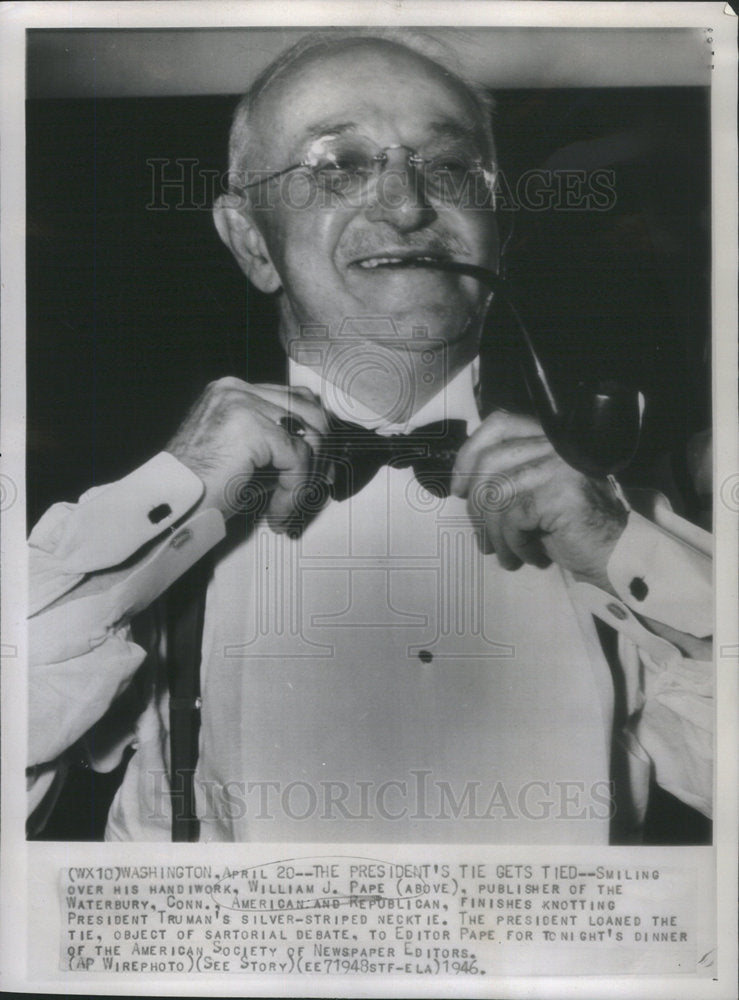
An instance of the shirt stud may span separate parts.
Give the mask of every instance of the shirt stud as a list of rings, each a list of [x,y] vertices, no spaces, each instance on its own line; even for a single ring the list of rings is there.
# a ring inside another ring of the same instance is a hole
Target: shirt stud
[[[643,578],[634,577],[629,584],[629,588],[630,592],[635,599],[642,602],[647,596],[649,592],[648,586]]]

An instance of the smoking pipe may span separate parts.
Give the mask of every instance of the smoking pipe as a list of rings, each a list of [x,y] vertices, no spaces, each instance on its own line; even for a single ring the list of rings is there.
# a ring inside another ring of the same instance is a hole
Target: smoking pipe
[[[532,402],[546,435],[557,452],[570,466],[589,476],[604,477],[617,473],[627,467],[635,453],[639,442],[644,402],[642,394],[611,379],[604,379],[591,383],[579,382],[571,402],[566,408],[553,389],[530,332],[502,279],[496,272],[480,266],[460,262],[421,258],[417,260],[404,262],[405,266],[426,267],[469,276],[490,288],[504,301],[515,321],[517,331],[520,366]]]

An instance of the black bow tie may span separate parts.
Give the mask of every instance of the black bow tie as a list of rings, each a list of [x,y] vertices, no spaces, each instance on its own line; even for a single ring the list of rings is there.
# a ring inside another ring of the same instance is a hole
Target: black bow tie
[[[435,496],[444,497],[449,495],[452,469],[459,449],[466,439],[466,422],[462,420],[442,420],[418,428],[405,435],[383,436],[359,426],[330,417],[331,431],[321,452],[321,459],[332,463],[334,472],[331,493],[335,500],[344,500],[362,489],[384,465],[400,468],[412,467],[420,484]]]

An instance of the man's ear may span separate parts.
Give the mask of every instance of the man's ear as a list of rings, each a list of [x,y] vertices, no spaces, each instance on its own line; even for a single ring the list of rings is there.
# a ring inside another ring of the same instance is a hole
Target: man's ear
[[[216,201],[213,210],[213,216],[216,228],[222,240],[233,254],[242,271],[261,292],[272,293],[281,288],[281,280],[272,262],[263,236],[248,213],[228,203],[230,197],[222,194]]]

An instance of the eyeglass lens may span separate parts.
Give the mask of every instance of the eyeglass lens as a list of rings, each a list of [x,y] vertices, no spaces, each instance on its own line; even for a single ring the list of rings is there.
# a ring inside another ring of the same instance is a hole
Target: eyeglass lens
[[[430,197],[453,202],[474,195],[481,206],[489,198],[493,172],[484,169],[480,152],[463,144],[444,143],[420,152],[403,147],[390,147],[380,150],[369,140],[359,136],[333,136],[319,138],[311,145],[303,162],[311,171],[321,189],[349,196],[362,192],[372,180],[408,168]]]

